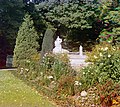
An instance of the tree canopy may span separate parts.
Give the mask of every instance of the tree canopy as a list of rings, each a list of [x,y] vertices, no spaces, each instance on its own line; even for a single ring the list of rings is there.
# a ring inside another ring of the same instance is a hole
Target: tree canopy
[[[24,8],[23,10],[24,5],[22,0],[1,0],[0,3],[0,33],[1,31],[0,35],[1,37],[1,35],[6,36],[6,37],[8,41],[8,43],[13,51],[14,48],[15,42],[17,34],[19,27],[21,24],[24,14]]]

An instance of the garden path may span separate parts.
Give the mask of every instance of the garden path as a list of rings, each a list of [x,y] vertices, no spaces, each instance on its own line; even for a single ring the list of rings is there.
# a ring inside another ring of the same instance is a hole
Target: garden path
[[[71,66],[73,67],[86,66],[88,64],[85,62],[86,56],[86,55],[81,56],[78,54],[68,54],[68,55],[70,59]]]

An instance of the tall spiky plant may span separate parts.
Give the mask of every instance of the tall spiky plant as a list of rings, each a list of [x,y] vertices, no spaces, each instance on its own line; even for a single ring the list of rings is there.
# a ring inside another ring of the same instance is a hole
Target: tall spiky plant
[[[48,53],[52,51],[53,47],[53,43],[56,30],[57,29],[50,27],[52,28],[47,28],[47,29],[44,36],[42,45],[41,56],[41,60],[42,62],[42,58],[46,52],[47,53]]]

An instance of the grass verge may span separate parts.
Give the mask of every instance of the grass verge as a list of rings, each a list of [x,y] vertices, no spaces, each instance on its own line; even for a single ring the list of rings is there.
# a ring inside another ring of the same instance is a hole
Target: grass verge
[[[20,80],[13,75],[12,76],[11,72],[7,71],[0,71],[0,107],[56,107],[56,106],[52,104],[47,100],[49,99],[43,98],[45,97],[39,95],[38,92],[33,89],[25,84],[25,83]]]

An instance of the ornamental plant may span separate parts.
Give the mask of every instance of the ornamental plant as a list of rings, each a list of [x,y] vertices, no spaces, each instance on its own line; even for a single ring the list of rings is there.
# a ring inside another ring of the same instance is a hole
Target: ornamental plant
[[[44,68],[45,66],[45,73],[44,71],[45,75],[50,76],[48,75],[52,75],[53,76],[55,81],[57,81],[62,75],[66,75],[70,73],[70,72],[74,72],[73,71],[70,66],[69,60],[66,54],[60,54],[54,55],[56,54],[47,53],[49,54],[45,54],[45,57],[44,55],[43,60],[41,64]]]
[[[86,60],[86,62],[90,62],[94,64],[95,63],[99,60],[98,59],[102,58],[104,52],[107,52],[107,54],[112,54],[110,53],[116,50],[116,47],[111,45],[111,44],[104,42],[102,43],[101,43],[97,45],[96,45],[92,48],[92,52],[86,52],[87,56],[88,56]]]
[[[23,60],[21,65],[18,68],[18,76],[25,80],[30,84],[33,85],[39,89],[41,88],[41,87],[46,89],[44,90],[52,90],[51,93],[54,92],[55,96],[53,94],[52,97],[63,98],[64,95],[64,99],[66,96],[75,94],[75,90],[74,88],[76,85],[75,79],[76,73],[70,66],[69,60],[66,54],[58,54],[56,55],[51,53],[47,53],[43,58],[42,62],[40,63],[37,61],[33,59],[31,60]],[[49,95],[50,93],[50,92],[46,94]],[[78,90],[77,91],[78,93]]]
[[[97,91],[96,92],[99,96],[101,105],[106,107],[111,106],[115,104],[117,104],[118,106],[119,102],[117,102],[117,99],[120,94],[120,84],[119,83],[115,83],[110,79],[108,80],[104,83],[103,84],[99,84],[95,87],[97,87]],[[115,103],[116,100],[117,103]]]
[[[88,90],[92,87],[96,87],[97,88],[97,92],[96,93],[98,94],[100,101],[101,105],[105,107],[112,106],[113,101],[117,101],[116,98],[120,95],[119,91],[120,89],[118,85],[120,82],[120,51],[118,46],[112,46],[112,45],[105,42],[100,44],[94,47],[92,52],[87,54],[88,56],[88,57],[87,61],[91,63],[91,64],[86,67],[84,67],[81,71],[81,81],[83,88],[84,89]],[[117,87],[118,86],[118,89]]]
[[[120,80],[120,52],[119,47],[109,45],[111,44],[101,44],[96,46],[91,53],[88,54],[88,58],[87,61],[91,62],[91,65],[88,66],[82,69],[82,82],[84,85],[84,87],[88,87],[87,88],[93,85],[95,85],[96,82],[100,83],[104,83],[107,79],[111,79],[115,82],[118,83]]]
[[[15,50],[14,48],[14,53],[13,62],[14,66],[17,66],[15,67],[19,66],[21,61],[23,60],[27,60],[31,59],[32,56],[37,53],[37,49],[39,48],[38,42],[37,41],[39,37],[34,27],[34,24],[32,19],[31,18],[29,14],[26,14],[24,20],[24,21],[19,29],[18,34],[16,41]]]
[[[47,29],[44,36],[42,44],[41,57],[41,62],[42,60],[42,59],[45,53],[47,53],[51,52],[54,46],[53,47],[54,42],[53,44],[54,40],[53,40],[55,35],[56,29],[52,27],[51,28],[47,28]]]

